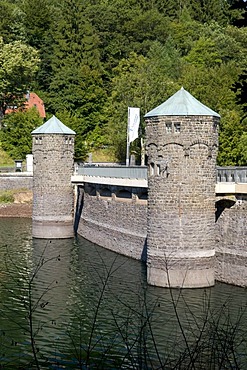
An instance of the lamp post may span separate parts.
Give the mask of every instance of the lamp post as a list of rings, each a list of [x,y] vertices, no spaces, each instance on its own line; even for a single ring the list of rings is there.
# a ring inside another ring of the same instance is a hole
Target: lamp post
[[[22,172],[22,164],[23,160],[15,160],[15,172]]]

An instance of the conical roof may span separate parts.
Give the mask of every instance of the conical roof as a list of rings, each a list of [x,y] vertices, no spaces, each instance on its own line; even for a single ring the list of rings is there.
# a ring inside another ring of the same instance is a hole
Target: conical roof
[[[32,135],[35,134],[35,135],[40,134],[56,134],[71,135],[75,135],[76,133],[72,130],[66,126],[58,119],[53,115],[47,122],[40,126],[31,133]]]
[[[195,98],[187,91],[183,87],[167,100],[163,103],[149,112],[144,116],[145,118],[149,117],[160,116],[212,116],[220,117],[220,115],[209,108],[203,104]]]

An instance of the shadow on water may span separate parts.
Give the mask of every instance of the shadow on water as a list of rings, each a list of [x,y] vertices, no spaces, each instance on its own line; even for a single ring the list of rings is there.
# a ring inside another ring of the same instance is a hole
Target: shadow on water
[[[146,286],[146,269],[143,263],[116,254],[91,243],[80,237],[73,239],[51,240],[31,239],[31,221],[24,219],[0,219],[0,312],[0,368],[35,368],[33,360],[35,351],[40,368],[76,368],[155,369],[204,369],[247,368],[246,347],[247,314],[246,309],[247,295],[245,289],[218,283],[214,288],[189,290],[172,290]],[[209,368],[208,363],[216,364]],[[32,324],[30,328],[30,312]]]

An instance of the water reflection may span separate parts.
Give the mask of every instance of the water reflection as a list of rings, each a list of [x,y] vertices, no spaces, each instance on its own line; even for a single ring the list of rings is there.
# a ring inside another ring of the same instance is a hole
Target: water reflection
[[[40,368],[83,368],[87,365],[91,368],[139,369],[146,368],[182,369],[193,368],[200,369],[247,368],[246,345],[247,314],[246,309],[247,295],[244,289],[217,283],[214,288],[190,290],[171,290],[147,286],[145,266],[141,263],[105,250],[81,238],[54,240],[48,241],[31,238],[31,221],[26,219],[0,219],[0,311],[0,367],[10,368],[37,368],[36,357]],[[192,362],[200,365],[190,367]]]

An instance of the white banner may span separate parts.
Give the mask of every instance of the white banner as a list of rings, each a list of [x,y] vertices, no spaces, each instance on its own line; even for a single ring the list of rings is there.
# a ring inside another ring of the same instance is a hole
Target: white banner
[[[128,133],[129,143],[130,143],[136,139],[137,137],[138,139],[138,132],[140,121],[140,108],[128,107]]]

